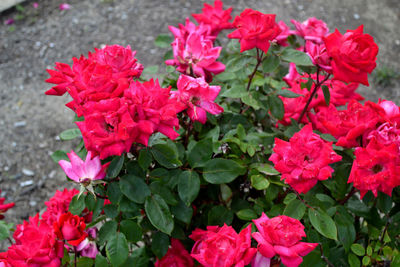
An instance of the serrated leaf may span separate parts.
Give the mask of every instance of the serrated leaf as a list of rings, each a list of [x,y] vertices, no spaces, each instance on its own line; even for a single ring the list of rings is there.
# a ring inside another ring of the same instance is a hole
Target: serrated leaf
[[[265,163],[255,163],[250,165],[250,168],[255,169],[264,174],[269,175],[278,175],[279,173],[280,172],[276,171],[274,167],[269,164]]]
[[[332,218],[323,211],[321,210],[313,209],[309,209],[308,212],[308,216],[313,227],[322,235],[328,238],[335,240],[337,240],[337,230],[336,225]]]
[[[198,174],[194,171],[184,171],[179,175],[178,188],[178,193],[180,197],[184,202],[188,207],[196,198],[200,190],[200,179]]]
[[[246,92],[246,87],[242,84],[234,84],[232,87],[226,90],[225,90],[219,95],[223,97],[234,98],[239,98],[244,96],[248,94],[247,90]]]
[[[80,215],[83,210],[84,210],[86,206],[85,203],[85,199],[86,195],[83,194],[78,198],[79,195],[75,195],[72,199],[69,205],[69,207],[68,211],[75,215]]]
[[[118,226],[116,221],[108,221],[104,223],[104,225],[100,228],[99,233],[99,243],[100,245],[110,240],[112,236],[114,236],[117,230],[117,228]]]
[[[257,190],[262,190],[267,189],[270,183],[269,182],[264,176],[260,175],[252,175],[251,178],[251,183],[252,187],[256,189]]]
[[[203,176],[206,181],[213,184],[217,184],[228,183],[232,181],[237,177],[245,173],[246,169],[245,167],[232,160],[219,158],[209,160],[206,164],[203,171]]]
[[[107,169],[107,177],[110,178],[114,178],[118,176],[123,166],[124,160],[125,158],[123,154],[122,156],[118,156],[113,158],[110,164]]]
[[[62,150],[58,150],[54,152],[53,152],[51,156],[52,160],[56,163],[57,163],[61,160],[64,160],[69,161],[69,159],[66,152]]]
[[[65,141],[69,140],[73,140],[74,139],[82,136],[80,130],[76,128],[71,128],[73,129],[68,129],[64,131],[59,134],[60,139]]]
[[[119,182],[111,182],[113,183],[109,183],[107,187],[107,196],[109,200],[113,203],[118,204],[122,197],[122,193],[120,189]]]
[[[210,160],[213,153],[213,144],[212,139],[209,138],[201,140],[195,144],[188,154],[188,161],[191,167],[194,168],[199,167],[203,167],[206,163],[209,159]]]
[[[321,86],[323,93],[326,105],[329,106],[330,100],[330,92],[328,86],[324,85],[322,85],[322,88]]]
[[[171,209],[172,214],[173,214],[176,219],[181,221],[187,224],[189,224],[191,220],[193,214],[193,210],[191,206],[188,207],[183,201],[179,201],[179,202],[176,206],[172,206]]]
[[[152,156],[150,152],[146,149],[141,149],[139,153],[138,162],[139,166],[144,170],[146,170],[150,165],[152,161]]]
[[[300,220],[302,219],[304,215],[306,210],[306,206],[300,200],[294,199],[287,205],[283,213],[285,215],[295,219]]]
[[[146,198],[145,205],[145,210],[148,217],[153,226],[165,233],[170,235],[174,227],[174,222],[167,204],[162,198],[162,197],[158,195],[154,195]]]
[[[96,255],[95,263],[95,267],[108,267],[109,265],[106,258],[99,253],[99,254]]]
[[[154,42],[155,45],[161,48],[167,48],[171,46],[171,43],[173,40],[171,36],[167,34],[161,34],[157,36]]]
[[[286,89],[284,89],[279,91],[278,90],[277,95],[288,98],[296,98],[302,96],[303,96],[303,95],[295,93],[290,90]]]
[[[274,95],[270,95],[268,98],[268,102],[271,113],[273,116],[280,120],[281,119],[284,117],[284,105],[282,101],[278,96]]]
[[[256,110],[259,110],[261,105],[259,101],[251,94],[248,94],[241,97],[242,102],[249,106],[250,106]]]
[[[165,234],[161,232],[157,232],[152,236],[151,249],[158,259],[159,259],[163,258],[166,253],[167,253],[170,242],[168,235]]]
[[[281,56],[282,60],[289,62],[295,63],[296,65],[305,66],[314,66],[310,58],[306,53],[296,50],[292,48],[286,48],[282,51]]]
[[[161,196],[166,202],[167,204],[172,205],[177,205],[178,203],[178,201],[175,196],[167,186],[160,181],[156,181],[150,184],[150,189],[153,194],[157,194]]]
[[[274,55],[269,53],[267,57],[263,60],[262,64],[262,68],[265,73],[270,73],[272,72],[279,66],[280,62],[280,58]]]
[[[126,197],[135,202],[141,204],[145,202],[146,197],[150,195],[151,192],[149,188],[145,182],[141,178],[131,175],[126,175],[121,178],[121,179],[119,183],[121,191]]]
[[[358,256],[362,256],[365,255],[365,249],[361,244],[355,243],[350,246],[352,247],[350,247],[352,252]]]
[[[126,236],[127,240],[134,243],[140,241],[142,238],[142,230],[137,223],[131,220],[122,220],[120,224],[120,229],[122,233]]]
[[[154,145],[151,149],[151,151],[155,160],[161,165],[169,169],[174,168],[176,168],[182,165],[182,163],[179,159],[179,157],[177,149],[174,143],[170,143],[166,144],[158,144]]]
[[[126,238],[124,234],[120,232],[116,232],[110,239],[106,246],[106,251],[107,257],[110,261],[113,266],[119,266],[123,264],[127,259],[129,254],[129,249],[128,244]]]
[[[236,214],[239,219],[247,221],[250,221],[259,217],[254,210],[250,209],[245,209],[238,211]]]
[[[233,219],[233,215],[232,211],[228,210],[226,207],[222,206],[214,206],[208,213],[208,225],[215,225],[222,226],[225,222],[225,224],[229,225],[231,224]]]

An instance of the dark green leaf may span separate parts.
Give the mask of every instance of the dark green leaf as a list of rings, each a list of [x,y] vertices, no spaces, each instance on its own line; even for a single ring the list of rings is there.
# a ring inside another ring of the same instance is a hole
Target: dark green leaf
[[[325,140],[329,142],[337,142],[337,139],[330,134],[320,134],[320,137]]]
[[[284,89],[279,91],[278,90],[277,95],[282,96],[288,98],[296,98],[302,96],[301,94],[298,94],[291,91],[291,90]]]
[[[110,178],[114,178],[118,176],[122,168],[124,161],[124,155],[123,155],[119,157],[114,157],[109,166],[107,169],[107,177]]]
[[[324,85],[322,85],[322,89],[326,105],[329,106],[330,100],[330,92],[328,86]]]
[[[157,36],[154,42],[155,45],[161,48],[167,48],[171,46],[171,43],[173,40],[170,35],[166,34],[161,34]]]
[[[280,58],[272,54],[268,54],[268,56],[263,60],[262,64],[262,68],[265,74],[266,73],[270,73],[272,72],[279,66],[280,62]]]
[[[126,175],[121,178],[119,185],[120,183],[120,188],[123,194],[131,200],[137,203],[141,204],[145,202],[145,198],[150,195],[151,192],[149,188],[146,183],[142,179],[132,175]]]
[[[104,206],[104,211],[106,216],[110,218],[116,218],[118,216],[119,212],[118,205],[114,204],[108,204]]]
[[[294,199],[287,205],[283,213],[285,215],[291,217],[295,219],[300,220],[303,218],[306,208],[306,207],[300,200]]]
[[[306,53],[296,50],[292,48],[285,48],[282,52],[281,57],[283,61],[295,63],[296,65],[305,66],[313,66],[313,64],[309,57]]]
[[[140,227],[139,227],[137,223],[131,220],[122,220],[120,224],[120,229],[122,233],[126,236],[127,240],[134,243],[140,241],[142,238],[142,231]]]
[[[66,141],[66,140],[70,140],[74,139],[78,137],[81,137],[81,133],[79,129],[75,128],[71,129],[68,129],[60,133],[59,137],[61,138],[59,139]]]
[[[174,227],[174,222],[167,204],[164,201],[161,196],[157,195],[152,195],[154,196],[147,197],[145,203],[145,210],[148,217],[153,226],[163,232],[170,235]]]
[[[123,233],[119,232],[116,232],[110,239],[108,243],[107,242],[106,251],[107,257],[110,261],[113,266],[119,266],[123,264],[127,259],[129,254],[129,249],[127,241]]]
[[[79,257],[77,261],[77,262],[76,266],[79,267],[92,267],[94,263],[94,260],[90,258],[86,257]]]
[[[4,240],[7,239],[10,235],[8,227],[2,222],[4,221],[0,221],[0,240]]]
[[[256,96],[254,92],[252,94],[248,93],[248,94],[241,97],[242,102],[247,105],[255,109],[255,110],[259,110],[261,106],[261,104]]]
[[[252,187],[258,190],[262,190],[267,189],[270,183],[269,182],[264,176],[260,175],[252,175],[251,178],[251,183]]]
[[[178,192],[180,197],[184,202],[188,207],[196,198],[200,190],[200,179],[198,174],[194,171],[185,171],[180,174],[179,178],[178,187]]]
[[[158,259],[159,259],[163,258],[166,253],[167,253],[170,242],[168,235],[165,234],[161,232],[156,232],[152,237],[151,249]]]
[[[95,263],[95,267],[108,267],[109,265],[106,258],[99,253],[99,254],[96,255]]]
[[[361,263],[358,257],[355,255],[351,253],[349,253],[348,258],[348,262],[350,266],[351,267],[360,267],[361,265]]]
[[[150,184],[150,189],[153,194],[157,194],[161,196],[166,202],[167,204],[172,205],[177,205],[178,203],[178,201],[175,196],[167,186],[160,181],[156,181]]]
[[[386,214],[387,213],[392,209],[392,203],[393,205],[392,199],[391,197],[383,193],[379,192],[377,202],[377,206],[379,209],[381,211]]]
[[[99,233],[99,244],[103,244],[103,243],[108,241],[114,236],[115,236],[117,230],[117,226],[118,226],[116,221],[108,221],[100,228]]]
[[[215,225],[222,226],[225,222],[227,225],[231,225],[233,219],[233,215],[232,211],[228,210],[226,207],[222,206],[214,206],[208,213],[208,225]]]
[[[284,115],[284,106],[282,101],[278,96],[274,95],[270,95],[268,98],[268,102],[270,110],[272,115],[278,119],[282,119]]]
[[[365,249],[361,244],[355,243],[351,245],[351,251],[358,256],[362,256],[365,255]]]
[[[224,90],[220,96],[224,97],[233,98],[239,98],[247,95],[248,93],[246,89],[245,85],[241,84],[234,84],[232,87],[226,90]]]
[[[245,209],[238,211],[236,214],[239,219],[247,221],[252,221],[250,220],[257,219],[259,217],[254,210],[250,209]]]
[[[150,165],[152,161],[152,156],[150,152],[146,149],[141,149],[139,153],[138,162],[140,166],[143,170],[146,170]]]
[[[255,169],[256,169],[260,172],[266,175],[277,175],[280,173],[274,169],[274,167],[269,164],[265,163],[253,163],[255,164],[251,164],[250,168]]]
[[[179,157],[177,149],[174,143],[170,143],[166,144],[158,144],[154,145],[151,149],[153,156],[158,163],[165,167],[170,169],[172,168],[176,168],[182,165],[182,163],[179,159]]]
[[[309,209],[308,212],[308,216],[312,225],[319,233],[328,238],[332,239],[337,240],[337,229],[335,223],[330,216],[325,213],[324,211],[315,209]]]
[[[195,144],[188,154],[188,161],[189,163],[192,168],[199,167],[203,167],[208,160],[210,160],[213,153],[213,144],[212,139],[209,138],[201,140]]]
[[[246,168],[236,162],[232,160],[224,159],[220,158],[216,158],[211,160],[207,162],[203,172],[204,179],[208,182],[213,184],[217,184],[228,183],[232,181],[237,177],[244,174],[246,172]]]
[[[111,182],[113,183],[109,183],[107,187],[107,196],[110,201],[115,204],[118,204],[122,197],[122,193],[120,189],[119,183],[117,182]]]
[[[176,206],[172,206],[171,209],[171,211],[175,218],[187,224],[189,224],[193,214],[193,210],[191,206],[187,207],[183,201],[179,201],[179,202]]]
[[[356,231],[354,225],[354,220],[352,216],[346,212],[345,208],[342,207],[335,216],[335,222],[337,226],[338,232],[338,237],[339,241],[343,244],[344,249],[347,251],[349,250],[351,245],[355,240],[356,235]]]
[[[78,195],[75,195],[72,199],[69,205],[69,209],[68,209],[72,214],[76,215],[80,215],[83,210],[84,210],[86,206],[85,205],[85,199],[86,195],[82,194],[78,199]]]

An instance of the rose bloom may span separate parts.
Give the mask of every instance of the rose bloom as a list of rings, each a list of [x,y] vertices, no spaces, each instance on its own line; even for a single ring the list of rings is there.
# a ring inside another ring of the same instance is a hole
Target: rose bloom
[[[283,46],[288,46],[287,39],[290,35],[294,35],[295,33],[295,31],[290,30],[290,29],[286,24],[284,21],[280,21],[279,20],[278,25],[281,30],[281,33],[273,40],[276,41],[278,45]]]
[[[14,202],[8,203],[4,203],[5,199],[0,197],[0,219],[3,219],[4,217],[4,213],[11,208],[15,206],[15,203]],[[1,189],[0,192],[1,194]]]
[[[270,219],[263,213],[259,219],[253,220],[258,230],[259,231],[252,234],[253,238],[258,242],[257,248],[259,253],[266,258],[271,258],[277,255],[279,255],[283,264],[288,267],[296,267],[300,265],[303,260],[302,257],[314,250],[318,243],[311,243],[301,242],[301,238],[306,237],[303,226],[300,221],[284,215],[278,216]]]
[[[291,125],[291,119],[295,119],[295,120],[299,119],[300,115],[306,104],[310,96],[310,91],[305,88],[301,89],[300,83],[294,83],[291,88],[282,88],[282,90],[287,90],[300,95],[295,98],[290,98],[279,96],[282,101],[284,105],[284,115],[283,119],[277,122],[283,125]],[[307,113],[313,108],[315,102],[312,102],[308,107]],[[301,123],[308,123],[307,116],[303,116]]]
[[[175,98],[185,106],[187,107],[187,112],[189,116],[192,121],[198,121],[203,124],[206,122],[207,118],[206,112],[216,115],[221,113],[225,110],[214,102],[220,91],[221,87],[219,86],[211,86],[202,78],[194,78],[185,75],[181,75],[177,82],[177,91],[172,92],[172,97]]]
[[[323,43],[319,44],[315,43],[311,41],[306,41],[306,46],[305,44],[306,51],[310,58],[313,64],[319,67],[329,73],[331,73],[332,69],[331,64],[331,59],[328,54],[325,46]]]
[[[375,130],[374,130],[363,136],[366,139],[365,144],[367,144],[370,140],[375,139],[380,144],[385,145],[396,144],[400,149],[400,125],[396,123],[395,124],[389,123],[391,122],[387,122],[382,124]]]
[[[192,267],[194,266],[194,262],[190,255],[180,241],[176,239],[172,238],[171,239],[171,245],[168,250],[167,252],[162,259],[157,259],[156,264],[155,262],[155,267]]]
[[[363,24],[354,30],[349,30],[343,35],[336,29],[334,33],[332,33],[324,38],[324,41],[328,55],[332,58],[331,65],[334,78],[346,82],[357,82],[368,86],[368,74],[374,70],[376,66],[376,57],[378,53],[378,47],[372,36],[363,33]]]
[[[67,241],[70,245],[74,246],[78,246],[88,235],[84,230],[85,230],[86,225],[83,218],[69,212],[61,215],[57,222],[53,225],[55,233],[59,239]]]
[[[95,259],[98,253],[99,253],[95,240],[97,237],[97,231],[98,231],[96,227],[91,227],[93,228],[90,228],[85,231],[88,235],[76,248],[77,252],[78,250],[82,256],[90,258]]]
[[[42,214],[42,218],[48,225],[52,226],[55,221],[57,221],[60,216],[65,213],[68,212],[69,205],[73,197],[79,193],[78,189],[74,189],[68,190],[69,189],[65,189],[62,191],[56,190],[56,192],[53,197],[50,198],[49,201],[45,202],[45,204],[47,207],[46,211]]]
[[[278,24],[275,21],[276,14],[264,14],[258,11],[250,9],[245,9],[239,16],[235,17],[233,24],[235,26],[236,30],[228,35],[228,38],[239,39],[241,47],[241,52],[255,48],[259,48],[265,53],[267,53],[270,46],[270,41],[274,40],[282,31]]]
[[[221,227],[215,226],[207,226],[207,230],[195,229],[189,237],[195,241],[195,243],[192,249],[191,256],[197,260],[201,264],[206,267],[243,267],[251,262],[256,253],[256,249],[251,247],[251,225],[249,225],[238,234],[236,232],[232,227],[225,225]]]
[[[191,14],[199,24],[203,23],[204,24],[210,26],[211,30],[210,35],[217,36],[221,30],[234,28],[231,22],[230,23],[231,17],[232,7],[226,10],[223,10],[223,2],[219,0],[214,0],[214,6],[204,2],[204,8],[202,9],[202,13],[198,14]]]
[[[354,187],[360,190],[360,195],[361,199],[370,190],[376,198],[379,190],[380,191],[390,196],[394,187],[400,186],[400,162],[399,149],[397,145],[392,143],[393,144],[384,145],[377,142],[376,139],[372,139],[365,148],[359,147],[355,149],[355,157],[349,178],[347,183],[353,183]]]
[[[275,138],[275,145],[273,149],[274,153],[270,156],[269,160],[273,162],[276,170],[282,174],[281,179],[283,180],[299,193],[307,193],[318,181],[327,179],[332,176],[333,169],[328,165],[341,160],[341,156],[335,153],[332,148],[332,142],[327,142],[321,139],[318,135],[314,133],[310,124],[308,124],[292,136],[288,142]]]
[[[295,26],[297,31],[296,34],[302,37],[307,41],[311,41],[317,43],[321,43],[323,42],[322,38],[328,34],[329,30],[325,22],[321,20],[316,19],[315,17],[310,17],[312,18],[309,18],[305,21],[301,23],[301,22],[295,20],[291,20],[291,21],[294,25]]]
[[[32,267],[57,267],[61,265],[61,259],[64,255],[63,246],[63,242],[57,241],[52,228],[44,221],[39,219],[39,213],[34,217],[30,217],[28,222],[26,221],[22,224],[17,226],[13,236],[15,243],[10,246],[7,252],[0,253],[0,258],[5,258],[10,265],[4,265],[7,266],[19,266],[23,267],[27,266]]]
[[[386,100],[383,100],[379,99],[378,104],[378,105],[384,109],[386,116],[387,119],[391,121],[398,121],[400,117],[400,107],[395,104],[394,102]]]

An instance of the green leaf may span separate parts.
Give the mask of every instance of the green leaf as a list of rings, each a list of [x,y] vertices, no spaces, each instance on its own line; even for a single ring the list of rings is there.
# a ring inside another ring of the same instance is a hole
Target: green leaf
[[[77,261],[77,262],[76,266],[79,267],[92,267],[94,262],[95,261],[91,258],[85,257],[79,257]]]
[[[153,194],[157,194],[161,196],[166,202],[167,204],[172,205],[177,205],[178,203],[178,201],[175,196],[167,186],[160,181],[156,181],[150,184],[150,189]]]
[[[62,150],[58,150],[54,152],[53,152],[51,156],[52,160],[56,163],[57,163],[61,160],[64,160],[69,161],[69,159],[66,152]]]
[[[107,187],[107,196],[110,201],[115,204],[119,203],[122,197],[122,193],[120,189],[119,183],[117,182],[111,182],[113,183],[109,183]]]
[[[196,198],[200,190],[200,179],[198,174],[194,171],[184,171],[179,175],[178,188],[178,193],[180,197],[184,202],[188,207]]]
[[[154,145],[151,149],[153,156],[158,163],[164,167],[171,169],[172,168],[176,168],[182,165],[182,163],[179,159],[179,157],[177,149],[174,143],[170,143],[162,144],[158,144]]]
[[[206,139],[201,140],[195,144],[188,154],[188,161],[190,165],[192,168],[199,167],[203,167],[206,163],[209,159],[210,160],[213,153],[213,144],[212,139],[208,138]]]
[[[259,217],[255,212],[254,210],[250,209],[245,209],[238,211],[236,214],[239,219],[247,221],[250,221]]]
[[[335,223],[330,216],[325,213],[324,211],[320,210],[313,209],[309,209],[308,212],[308,216],[313,227],[322,235],[328,238],[335,240],[337,240],[337,229]]]
[[[167,48],[171,46],[171,43],[173,40],[171,36],[167,34],[161,34],[157,36],[154,42],[154,44],[158,47],[163,48]]]
[[[255,96],[254,93],[252,94],[248,94],[241,97],[242,102],[251,107],[255,109],[255,110],[259,110],[261,106],[261,104]]]
[[[189,224],[192,218],[193,212],[193,210],[191,206],[188,207],[183,201],[179,201],[179,202],[176,206],[172,206],[171,208],[171,212],[177,220],[179,220],[187,224]]]
[[[300,220],[302,219],[304,215],[306,210],[306,206],[300,200],[296,199],[294,199],[287,205],[283,213],[285,215],[291,217],[295,219]]]
[[[368,266],[371,262],[371,258],[367,256],[364,256],[362,260],[363,267],[364,266]]]
[[[114,204],[108,204],[104,206],[104,211],[106,216],[110,218],[116,218],[118,216],[119,212],[118,205]]]
[[[350,246],[352,247],[350,247],[352,252],[358,256],[362,256],[365,255],[365,249],[361,244],[355,243]]]
[[[242,175],[246,172],[246,168],[236,162],[232,160],[225,159],[219,158],[215,158],[217,159],[212,159],[206,163],[203,172],[203,176],[206,181],[213,184],[217,184],[228,183],[232,181],[240,175]]]
[[[328,86],[324,85],[322,85],[322,89],[326,105],[329,106],[330,100],[330,92]]]
[[[141,75],[145,77],[147,76],[151,76],[157,73],[159,68],[157,65],[151,65],[153,66],[149,66],[143,69],[143,71]]]
[[[208,213],[208,225],[215,225],[222,226],[225,222],[227,225],[231,225],[233,219],[233,215],[232,211],[228,210],[226,207],[222,206],[214,206]]]
[[[96,255],[95,263],[95,267],[108,267],[109,265],[106,258],[99,253],[99,254]]]
[[[223,97],[234,98],[240,98],[247,95],[248,93],[245,86],[242,84],[234,84],[232,87],[226,90],[225,90],[219,95]]]
[[[118,226],[116,221],[108,221],[104,223],[104,225],[100,228],[99,233],[99,244],[102,244],[110,240],[116,234],[117,228]]]
[[[314,66],[310,58],[306,53],[290,48],[286,48],[282,51],[281,56],[282,60],[289,62],[295,63],[296,65],[305,66]]]
[[[80,137],[82,136],[80,130],[76,128],[71,128],[73,129],[68,129],[62,132],[61,132],[59,136],[61,140],[67,141],[68,140],[72,140],[78,137]]]
[[[120,188],[122,193],[128,198],[133,201],[140,204],[144,203],[146,198],[147,197],[152,193],[146,183],[142,179],[132,175],[126,175],[121,178],[119,185],[120,183]]]
[[[145,203],[145,210],[148,217],[153,226],[165,233],[170,235],[174,227],[174,222],[168,206],[162,198],[161,196],[157,195],[152,195],[154,196],[147,197]]]
[[[0,240],[4,240],[8,238],[10,235],[9,230],[6,224],[2,221],[0,221]]]
[[[226,63],[226,70],[228,70],[231,72],[235,72],[241,70],[246,67],[246,65],[252,61],[252,60],[256,60],[252,57],[251,57],[239,55],[239,56],[234,57]]]
[[[265,74],[266,73],[270,73],[272,72],[279,66],[280,62],[280,61],[279,57],[276,56],[270,53],[269,53],[265,59],[263,60],[262,64],[262,68]]]
[[[284,105],[282,101],[278,96],[274,95],[270,95],[268,98],[268,102],[271,113],[273,116],[280,120],[281,119],[284,117]]]
[[[167,253],[170,242],[168,235],[165,234],[161,232],[156,232],[156,233],[152,235],[151,249],[158,259],[159,259],[163,258],[166,253]]]
[[[356,231],[354,225],[354,220],[352,216],[346,212],[347,211],[343,208],[344,209],[339,209],[336,215],[335,216],[335,222],[337,226],[338,232],[338,237],[339,241],[343,244],[343,246],[347,252],[349,250],[351,245],[355,240],[356,235]]]
[[[252,175],[251,178],[251,183],[252,187],[256,189],[257,190],[262,190],[267,189],[270,183],[269,182],[264,176],[260,175]]]
[[[107,177],[110,178],[114,178],[118,176],[123,166],[124,160],[124,155],[120,156],[118,156],[113,158],[110,164],[107,169]]]
[[[106,247],[106,251],[107,257],[110,261],[113,266],[119,266],[123,264],[127,259],[129,254],[129,249],[128,244],[126,238],[123,233],[119,232],[116,232],[111,238],[107,244]]]
[[[134,243],[139,241],[142,240],[142,230],[137,223],[131,220],[122,220],[120,224],[120,229],[122,233],[126,236],[127,240]]]
[[[383,193],[379,192],[377,200],[377,206],[381,212],[382,211],[384,213],[388,213],[392,208],[392,203],[393,205],[392,199],[391,197]]]
[[[255,164],[251,164],[250,167],[250,168],[254,169],[253,168],[266,175],[277,175],[280,173],[274,169],[274,167],[269,164],[265,163],[253,163]]]
[[[285,90],[281,90],[277,92],[277,95],[282,96],[286,98],[296,98],[301,96],[303,95],[295,93],[290,90],[283,89]]]
[[[68,209],[72,214],[76,215],[80,215],[81,213],[85,208],[86,207],[85,202],[85,197],[86,197],[83,193],[78,199],[79,194],[73,197],[69,205],[69,209]]]
[[[358,257],[355,255],[351,253],[349,253],[348,258],[348,262],[350,266],[351,267],[360,267],[361,265],[361,263]]]
[[[144,170],[146,170],[150,165],[152,161],[152,156],[150,152],[146,149],[142,149],[141,151],[140,149],[138,160],[139,166]]]
[[[328,141],[329,142],[337,142],[337,139],[330,134],[320,134],[320,137],[324,140]]]

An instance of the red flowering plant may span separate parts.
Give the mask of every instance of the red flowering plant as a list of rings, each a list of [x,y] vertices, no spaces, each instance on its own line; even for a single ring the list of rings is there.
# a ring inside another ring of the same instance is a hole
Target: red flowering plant
[[[301,266],[399,266],[400,180],[400,108],[390,100],[366,101],[357,91],[359,84],[368,85],[369,74],[375,69],[378,47],[373,38],[364,32],[363,26],[342,34],[337,30],[331,34],[325,22],[316,18],[287,22],[276,20],[276,15],[247,9],[233,16],[233,9],[216,0],[213,4],[205,4],[202,11],[177,26],[168,26],[171,34],[158,36],[154,44],[166,50],[165,60],[166,71],[157,75],[157,79],[149,77],[155,66],[143,67],[135,57],[136,53],[129,46],[109,45],[72,60],[72,65],[57,62],[47,81],[54,86],[45,93],[51,95],[69,94],[73,100],[65,105],[76,113],[76,128],[63,131],[59,137],[64,140],[79,139],[80,143],[72,152],[58,151],[51,156],[65,172],[67,178],[76,189],[59,191],[47,202],[45,212],[16,227],[13,243],[6,252],[0,254],[0,266],[190,266],[234,267]]]

